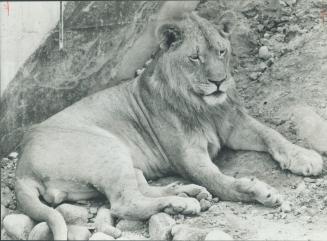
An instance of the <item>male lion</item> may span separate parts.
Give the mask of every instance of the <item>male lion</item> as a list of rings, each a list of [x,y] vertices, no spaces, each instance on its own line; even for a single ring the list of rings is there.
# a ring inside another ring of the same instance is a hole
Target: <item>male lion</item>
[[[284,168],[301,175],[318,175],[322,170],[322,157],[315,152],[292,144],[278,133],[250,117],[238,102],[232,76],[229,70],[229,62],[231,50],[228,38],[233,27],[233,14],[227,12],[216,27],[193,12],[183,15],[170,16],[170,20],[162,21],[156,31],[156,38],[160,47],[153,60],[143,74],[132,81],[97,93],[87,97],[58,113],[31,130],[24,138],[24,146],[16,174],[17,180],[15,188],[18,202],[25,213],[36,220],[47,222],[51,228],[55,239],[67,239],[67,228],[63,218],[59,212],[40,201],[40,196],[48,203],[55,206],[64,201],[75,201],[94,197],[101,193],[105,194],[110,202],[112,211],[116,216],[131,219],[146,219],[158,212],[197,214],[200,210],[199,202],[194,197],[210,197],[208,191],[223,200],[246,201],[257,201],[268,206],[279,205],[281,201],[276,190],[255,178],[245,178],[237,179],[224,175],[212,161],[224,144],[235,150],[244,150],[267,151]],[[172,174],[178,174],[197,184],[180,186],[150,187],[145,180],[166,176]],[[178,193],[187,193],[190,197],[178,197]]]

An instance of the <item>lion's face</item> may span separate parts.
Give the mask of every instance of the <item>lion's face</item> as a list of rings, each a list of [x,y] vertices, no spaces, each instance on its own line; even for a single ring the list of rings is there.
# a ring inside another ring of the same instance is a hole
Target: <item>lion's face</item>
[[[231,21],[227,22],[223,20],[220,21],[221,25],[214,27],[211,23],[195,14],[192,14],[177,23],[171,23],[162,25],[158,30],[158,35],[161,42],[161,47],[166,50],[162,57],[160,64],[161,71],[171,88],[180,90],[182,95],[188,98],[199,99],[210,105],[222,103],[227,97],[228,88],[232,81],[229,69],[229,62],[231,51],[230,45],[228,38],[231,28]]]

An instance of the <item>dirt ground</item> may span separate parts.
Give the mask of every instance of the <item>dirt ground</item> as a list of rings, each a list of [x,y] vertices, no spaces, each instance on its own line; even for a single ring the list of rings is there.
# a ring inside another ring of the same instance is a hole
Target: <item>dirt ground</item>
[[[322,9],[321,1],[303,1],[283,1],[281,12],[277,21],[275,16],[266,19],[256,15],[256,8],[245,9],[243,13],[250,25],[251,40],[254,44],[249,54],[237,56],[237,61],[233,61],[233,72],[239,91],[250,114],[277,130],[294,143],[307,147],[307,143],[298,137],[289,114],[295,104],[308,104],[322,117],[327,120],[327,21],[324,25],[318,15]],[[216,160],[217,165],[227,174],[238,177],[247,176],[254,176],[277,188],[286,200],[292,204],[292,212],[284,213],[278,208],[267,208],[255,203],[249,204],[219,201],[206,211],[195,217],[190,217],[179,215],[175,217],[177,222],[205,228],[218,228],[232,235],[235,239],[268,240],[327,240],[327,156],[323,157],[325,162],[323,174],[316,178],[303,178],[281,170],[269,156],[263,153],[247,152],[235,152],[225,149]],[[15,161],[1,160],[1,203],[13,211],[16,207],[13,189]],[[268,47],[271,57],[265,60],[258,58],[259,47],[264,45]],[[146,228],[133,232],[140,238],[148,239],[148,232]],[[158,182],[162,184],[169,182],[173,179],[167,178]],[[90,204],[100,206],[99,202],[94,202]]]

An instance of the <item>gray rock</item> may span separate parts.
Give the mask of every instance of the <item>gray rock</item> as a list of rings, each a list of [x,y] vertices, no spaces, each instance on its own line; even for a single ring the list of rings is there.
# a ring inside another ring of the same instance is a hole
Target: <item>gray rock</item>
[[[1,228],[2,226],[4,217],[8,214],[8,211],[6,207],[5,209],[5,206],[1,204]]]
[[[121,237],[116,240],[150,240],[148,239],[142,235],[138,233],[132,232],[124,232],[122,237]]]
[[[11,152],[8,156],[8,158],[11,160],[19,158],[18,157],[18,153],[16,152]]]
[[[261,48],[260,46],[259,53],[259,58],[266,60],[268,60],[271,56],[271,52],[270,54],[269,50],[267,46],[262,46]]]
[[[1,240],[16,240],[14,238],[10,237],[6,231],[4,230],[6,229],[2,229],[1,232]]]
[[[3,223],[4,228],[10,237],[18,239],[25,240],[27,239],[29,234],[35,225],[35,223],[32,219],[27,216],[23,214],[10,214],[12,215],[8,215],[4,218]]]
[[[114,238],[104,233],[100,232],[97,232],[93,234],[89,239],[90,240],[115,240]]]
[[[62,204],[56,208],[63,216],[67,224],[86,224],[88,221],[88,210],[84,207],[75,205],[67,204]]]
[[[38,224],[31,230],[31,231],[29,235],[28,240],[53,240],[53,236],[51,231],[47,223],[46,222],[42,222]]]
[[[91,234],[87,227],[83,226],[73,225],[69,225],[68,228],[68,240],[89,240],[89,239],[91,236]]]
[[[110,210],[106,208],[103,207],[99,209],[97,215],[95,219],[95,227],[97,231],[97,232],[101,232],[111,236],[115,238],[119,238],[122,234],[122,233],[119,229],[114,227],[114,219],[112,215]]]
[[[204,240],[205,237],[208,232],[208,230],[201,229],[197,228],[182,224],[178,225],[175,225],[172,229],[171,234],[172,232],[173,239],[171,240]]]
[[[205,240],[234,240],[231,236],[224,232],[218,229],[216,229],[211,231],[206,235]]]
[[[152,240],[169,240],[172,238],[171,231],[172,227],[176,224],[175,220],[169,215],[165,213],[159,213],[152,216],[149,221],[149,233]]]
[[[256,72],[252,72],[251,74],[250,72],[249,78],[252,80],[256,80],[260,77],[260,73]]]
[[[117,223],[116,228],[120,229],[122,231],[133,231],[140,230],[145,228],[145,223],[143,221],[135,220],[130,220],[122,219]]]

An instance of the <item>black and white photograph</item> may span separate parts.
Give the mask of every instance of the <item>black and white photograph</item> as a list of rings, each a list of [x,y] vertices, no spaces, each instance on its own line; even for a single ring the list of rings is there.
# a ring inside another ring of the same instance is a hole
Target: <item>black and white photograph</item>
[[[101,1],[0,1],[0,149],[1,171],[1,240],[254,240],[327,241],[327,0],[204,0],[172,1],[105,0]]]

